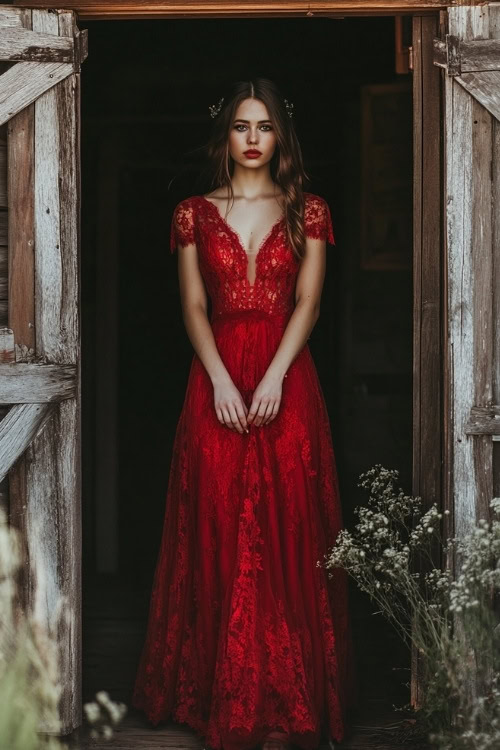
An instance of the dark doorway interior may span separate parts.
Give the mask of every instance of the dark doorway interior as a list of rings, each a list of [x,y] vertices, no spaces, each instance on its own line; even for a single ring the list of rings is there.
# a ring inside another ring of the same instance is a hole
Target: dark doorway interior
[[[275,79],[294,104],[295,120],[311,182],[307,189],[323,196],[330,204],[337,244],[329,249],[321,316],[309,341],[328,405],[341,485],[345,526],[355,523],[353,508],[365,499],[357,485],[358,475],[377,462],[400,470],[404,489],[411,489],[412,343],[411,212],[411,74],[396,75],[394,57],[394,17],[381,18],[87,22],[90,54],[82,69],[82,164],[83,186],[82,254],[84,491],[84,699],[89,700],[97,689],[108,689],[113,697],[128,702],[145,627],[153,572],[160,540],[172,444],[193,351],[182,324],[177,275],[177,258],[168,251],[171,213],[178,200],[203,191],[196,179],[200,169],[200,149],[210,124],[207,106],[220,100],[227,81],[263,75]],[[408,700],[409,655],[371,605],[353,586],[351,599],[358,667],[365,699]]]

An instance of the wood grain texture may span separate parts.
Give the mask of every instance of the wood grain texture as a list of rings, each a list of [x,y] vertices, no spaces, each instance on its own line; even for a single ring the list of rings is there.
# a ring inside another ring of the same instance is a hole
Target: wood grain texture
[[[51,414],[52,406],[48,404],[22,404],[13,406],[0,422],[0,482],[4,478],[17,459],[25,452],[33,439],[43,427]]]
[[[73,72],[73,66],[68,63],[53,63],[19,62],[13,66],[0,77],[0,124],[2,124],[40,97],[44,92],[50,89]]]
[[[2,327],[0,330],[0,365],[15,362],[14,335],[13,330],[7,327]],[[0,390],[0,395],[3,390],[3,384],[0,376],[0,381],[1,385]],[[10,400],[9,404],[12,403]]]
[[[34,234],[34,105],[29,105],[8,122],[8,151],[10,168],[8,174],[9,214],[9,235],[8,239],[9,257],[9,325],[14,331],[17,360],[22,361],[33,357],[35,350],[34,245],[35,241]]]
[[[492,115],[500,122],[500,70],[476,73],[465,73],[456,77],[456,81],[461,85]],[[498,57],[499,68],[500,66],[500,51]]]
[[[0,368],[4,400],[38,402],[15,405],[1,424],[5,431],[3,471],[10,469],[10,517],[23,534],[26,574],[22,592],[22,604],[36,611],[36,617],[58,636],[61,694],[59,710],[60,725],[38,727],[42,731],[67,733],[81,723],[81,565],[80,349],[78,272],[80,188],[79,75],[69,63],[22,62],[14,65],[0,79],[0,90],[8,95],[4,101],[4,115],[13,114],[12,101],[24,106],[9,122],[9,212],[9,303],[19,362]],[[22,26],[48,37],[66,37],[73,42],[77,32],[73,11],[17,10],[15,27]],[[48,87],[39,83],[46,76],[54,75]],[[55,616],[61,605],[63,617],[57,622]],[[79,55],[85,46],[78,42]],[[60,47],[66,49],[71,45],[65,42]]]
[[[2,363],[0,367],[0,405],[28,403],[37,403],[54,402],[76,397],[76,365],[48,365],[16,363],[12,364]],[[9,329],[0,329],[0,341],[4,340],[1,332]],[[10,338],[13,342],[13,334]]]
[[[21,28],[25,26],[24,22],[25,12],[25,8],[17,8],[5,5],[0,5],[0,27],[17,27]]]
[[[73,62],[75,45],[72,38],[34,32],[30,30],[17,27],[7,27],[1,29],[0,40],[0,61],[7,61],[65,62]]]
[[[493,495],[492,441],[489,435],[467,435],[467,426],[472,407],[492,406],[494,370],[499,366],[493,360],[495,327],[493,313],[494,238],[498,212],[492,211],[494,135],[496,119],[452,76],[445,76],[446,112],[446,154],[448,297],[449,322],[448,339],[451,435],[449,449],[450,478],[448,490],[454,506],[454,534],[462,538],[478,518],[488,516],[488,504]],[[500,6],[485,6],[481,8],[449,8],[450,33],[464,39],[500,37],[498,18]]]
[[[441,506],[442,464],[441,444],[443,425],[442,392],[443,373],[442,366],[443,357],[441,332],[443,323],[442,286],[442,244],[441,230],[443,211],[441,188],[442,166],[440,155],[441,106],[441,90],[440,71],[433,65],[433,40],[439,30],[439,18],[414,17],[412,33],[413,61],[413,154],[414,158],[413,181],[413,447],[413,494],[421,496],[426,509],[435,502]],[[425,688],[422,682],[422,671],[418,651],[412,648],[411,701],[414,708],[421,705]],[[440,566],[439,551],[435,550],[435,565]]]
[[[469,72],[492,71],[500,70],[500,41],[495,39],[464,41],[453,35],[447,35],[446,41],[436,38],[434,42],[434,64],[446,68],[455,75]],[[452,56],[453,61],[449,60]]]
[[[469,418],[466,424],[465,429],[466,434],[485,435],[500,435],[500,405],[493,405],[484,407],[472,407]],[[498,327],[498,319],[495,326]],[[498,350],[498,342],[495,349]]]
[[[3,263],[6,262],[7,257],[6,253],[8,225],[7,217],[8,217],[6,210],[0,210],[0,267],[3,268]],[[5,168],[1,174],[1,176],[6,185],[7,179],[7,169]]]
[[[0,140],[0,209],[7,208],[7,184],[6,180],[7,166],[7,147],[6,140],[2,137]]]
[[[384,14],[404,13],[415,8],[420,13],[431,12],[446,8],[447,4],[439,0],[318,0],[311,2],[303,0],[145,0],[141,3],[136,0],[69,0],[63,7],[76,11],[81,19],[169,18],[184,18],[195,17],[206,18],[229,17],[332,17],[345,15]],[[53,7],[51,0],[36,0],[30,3],[30,7]],[[22,0],[15,0],[14,5],[22,5]]]

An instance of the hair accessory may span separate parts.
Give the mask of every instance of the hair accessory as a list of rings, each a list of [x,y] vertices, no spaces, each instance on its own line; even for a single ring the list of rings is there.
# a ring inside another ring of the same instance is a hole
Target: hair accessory
[[[294,107],[293,103],[286,99],[286,98],[282,101],[284,101],[286,109],[290,118],[293,116],[293,107]]]
[[[221,109],[223,101],[224,101],[224,97],[222,97],[219,101],[217,105],[209,105],[210,115],[214,119],[219,113]]]

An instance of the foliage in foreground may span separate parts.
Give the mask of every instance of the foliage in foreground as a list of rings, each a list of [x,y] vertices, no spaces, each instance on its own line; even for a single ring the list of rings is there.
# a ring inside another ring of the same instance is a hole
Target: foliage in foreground
[[[370,493],[367,505],[355,509],[359,520],[353,533],[343,528],[321,564],[327,569],[343,567],[378,606],[407,644],[413,643],[421,655],[425,673],[425,702],[416,713],[419,727],[430,743],[441,750],[494,750],[500,748],[500,628],[497,605],[500,586],[500,497],[491,500],[492,521],[481,519],[464,539],[452,538],[442,541],[441,526],[443,516],[435,504],[423,513],[421,498],[405,494],[397,485],[400,473],[378,464],[360,476],[360,485]],[[448,570],[434,567],[436,545],[442,549],[444,558],[461,560],[454,578]],[[478,677],[477,686],[466,677],[475,673]]]
[[[50,629],[45,626],[43,610],[46,591],[41,568],[33,572],[35,583],[33,611],[22,613],[16,605],[17,575],[21,566],[21,541],[19,533],[8,525],[5,513],[0,508],[0,747],[12,750],[68,750],[67,745],[56,736],[61,726],[58,716],[58,703],[61,692],[59,677],[56,634],[68,619],[68,609],[63,607],[61,600],[52,615]],[[89,734],[93,737],[110,738],[113,733],[111,725],[120,722],[127,708],[124,704],[112,702],[105,690],[96,694],[97,703],[86,703],[84,707],[88,722],[93,725]]]

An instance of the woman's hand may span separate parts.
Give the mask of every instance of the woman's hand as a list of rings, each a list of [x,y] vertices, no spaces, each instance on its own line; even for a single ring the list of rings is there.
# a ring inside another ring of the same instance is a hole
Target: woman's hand
[[[248,431],[247,417],[248,409],[239,391],[231,380],[220,383],[214,383],[214,403],[217,416],[220,422],[231,429],[235,429],[241,434]]]
[[[259,383],[253,394],[253,397],[247,419],[249,424],[254,424],[257,426],[267,424],[275,418],[278,412],[281,401],[282,393],[282,378],[278,376],[266,374]]]

